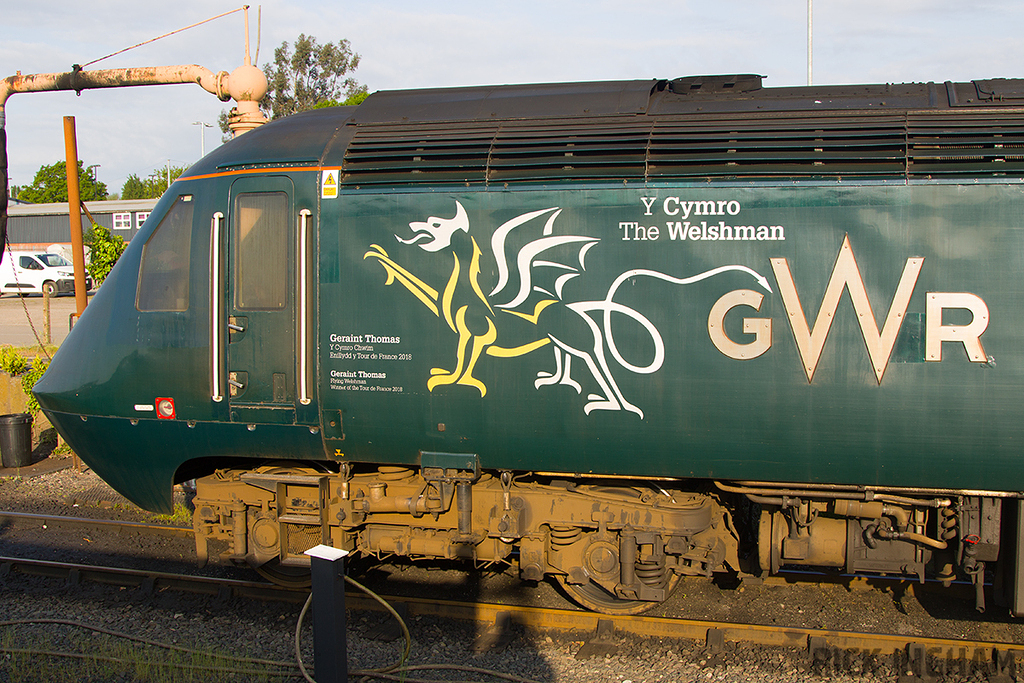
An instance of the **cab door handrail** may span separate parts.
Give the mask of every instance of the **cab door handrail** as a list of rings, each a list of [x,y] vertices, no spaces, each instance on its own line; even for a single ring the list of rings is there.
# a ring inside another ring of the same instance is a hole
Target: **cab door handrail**
[[[221,328],[223,296],[223,282],[221,270],[221,255],[220,251],[221,243],[221,225],[225,215],[221,212],[217,212],[213,215],[211,223],[210,278],[211,304],[210,308],[211,344],[211,397],[214,402],[223,402],[223,389],[221,383],[221,369],[225,352]]]
[[[301,209],[300,218],[298,253],[298,270],[299,276],[298,289],[299,361],[299,402],[303,405],[308,405],[312,402],[309,395],[308,342],[308,322],[309,318],[308,307],[308,239],[309,219],[312,213],[309,209]]]

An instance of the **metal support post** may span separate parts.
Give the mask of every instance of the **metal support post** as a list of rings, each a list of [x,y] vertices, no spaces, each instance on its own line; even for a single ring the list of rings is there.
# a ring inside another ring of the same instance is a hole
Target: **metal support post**
[[[51,323],[51,291],[44,286],[43,291],[44,334],[43,332],[44,343],[48,345],[52,344]]]
[[[75,118],[71,116],[64,116],[64,126],[66,153],[66,164],[69,210],[70,232],[74,270],[76,311],[79,318],[83,313],[87,304],[84,252],[78,167],[78,159],[75,126]]]
[[[315,677],[318,683],[347,683],[347,657],[344,564],[344,558],[348,552],[325,545],[319,545],[303,553],[311,557],[312,583]]]

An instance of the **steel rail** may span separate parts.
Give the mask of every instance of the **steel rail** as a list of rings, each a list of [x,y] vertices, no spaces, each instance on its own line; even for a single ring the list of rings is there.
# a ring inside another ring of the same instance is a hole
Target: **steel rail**
[[[12,573],[63,579],[70,584],[92,581],[100,584],[140,588],[151,593],[163,589],[173,589],[185,592],[211,595],[225,599],[229,597],[243,597],[298,602],[305,600],[308,593],[285,588],[266,582],[190,575],[144,570],[0,556],[0,580],[6,581]]]
[[[591,632],[597,630],[599,621],[611,622],[616,631],[638,636],[708,641],[715,635],[727,642],[806,649],[817,643],[836,648],[886,655],[917,645],[925,647],[929,654],[971,659],[981,654],[990,659],[993,652],[1015,652],[1018,657],[1024,656],[1024,643],[979,641],[894,634],[884,634],[686,619],[667,617],[631,616],[615,616],[583,611],[478,603],[462,603],[450,601],[402,597],[387,597],[389,601],[404,603],[410,616],[434,616],[492,624],[499,620],[499,615],[508,615],[513,622],[532,630],[552,629]],[[380,609],[374,602],[361,596],[345,597],[358,609]]]
[[[929,655],[951,659],[995,661],[1001,655],[1012,653],[1016,658],[1024,657],[1024,644],[996,641],[983,641],[910,635],[871,633],[647,616],[614,616],[577,610],[454,601],[383,595],[390,603],[403,603],[409,616],[427,616],[488,624],[511,621],[526,629],[536,631],[550,630],[595,632],[600,622],[610,622],[617,632],[638,636],[685,640],[730,642],[811,650],[821,647],[836,648],[884,656],[913,647],[923,648]],[[140,588],[150,592],[166,588],[227,598],[236,597],[301,602],[308,596],[307,591],[283,588],[269,583],[27,559],[0,556],[0,581],[6,581],[12,572],[62,579],[72,584],[86,581]],[[346,597],[347,606],[354,609],[384,611],[377,602],[362,594],[349,592]]]
[[[181,536],[193,536],[194,532],[193,528],[168,525],[164,525],[101,519],[9,511],[0,511],[0,519],[23,521],[40,522],[46,524],[84,526],[89,526],[97,528],[116,528],[158,534]]]

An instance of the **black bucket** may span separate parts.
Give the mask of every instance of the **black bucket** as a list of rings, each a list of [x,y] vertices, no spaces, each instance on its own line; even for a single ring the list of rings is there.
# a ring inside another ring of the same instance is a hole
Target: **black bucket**
[[[8,468],[24,467],[30,465],[32,448],[31,416],[25,412],[0,416],[0,457],[3,467]]]

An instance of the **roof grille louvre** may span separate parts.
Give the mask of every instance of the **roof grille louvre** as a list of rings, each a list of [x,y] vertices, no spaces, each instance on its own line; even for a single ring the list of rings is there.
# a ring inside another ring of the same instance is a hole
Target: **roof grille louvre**
[[[748,114],[688,114],[684,116],[615,116],[517,120],[359,125],[345,155],[342,182],[350,186],[443,183],[518,183],[569,179],[650,180],[726,178],[908,178],[1024,174],[1024,120],[1007,113],[961,111],[936,113],[912,112],[845,112],[838,114],[782,112],[752,116]]]
[[[1024,175],[1024,118],[1010,115],[993,115],[979,116],[958,112],[940,115],[912,114],[908,117],[908,144],[907,149],[909,174],[915,176]]]

